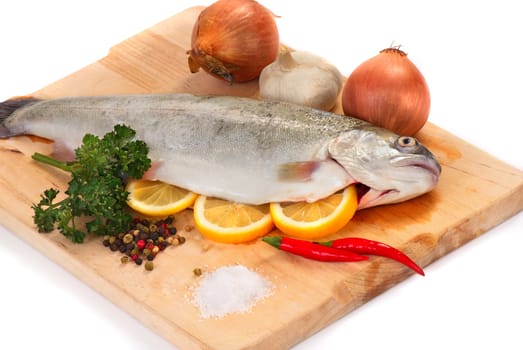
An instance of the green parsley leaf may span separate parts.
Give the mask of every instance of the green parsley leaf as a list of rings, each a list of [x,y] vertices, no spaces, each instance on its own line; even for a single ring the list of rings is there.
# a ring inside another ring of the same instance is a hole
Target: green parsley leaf
[[[141,178],[151,165],[151,161],[148,157],[148,147],[143,141],[135,140],[136,131],[124,125],[116,125],[113,131],[108,133],[102,138],[87,133],[82,140],[82,145],[75,150],[76,161],[65,163],[39,153],[33,154],[33,159],[67,171],[71,173],[71,179],[65,192],[66,196],[63,200],[55,202],[59,191],[52,188],[45,191],[41,196],[40,202],[32,205],[34,212],[33,218],[39,232],[50,232],[57,228],[62,234],[75,243],[82,243],[87,232],[99,235],[114,235],[127,230],[131,222],[131,216],[126,210],[128,193],[125,189],[125,179],[130,178]]]

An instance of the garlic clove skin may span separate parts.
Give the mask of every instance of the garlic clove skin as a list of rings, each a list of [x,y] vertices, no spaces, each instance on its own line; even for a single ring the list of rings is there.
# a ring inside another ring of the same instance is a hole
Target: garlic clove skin
[[[338,69],[322,57],[313,54],[305,51],[295,51],[283,50],[277,60],[264,68],[261,73],[259,78],[260,98],[268,100],[275,100],[289,102],[314,108],[329,111],[333,109],[338,101],[338,97],[343,86],[343,77]]]

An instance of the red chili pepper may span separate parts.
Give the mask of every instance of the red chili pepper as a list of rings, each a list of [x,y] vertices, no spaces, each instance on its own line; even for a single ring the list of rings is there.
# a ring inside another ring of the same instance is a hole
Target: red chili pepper
[[[384,243],[367,239],[354,237],[348,237],[340,239],[324,242],[316,242],[320,245],[333,248],[346,250],[352,252],[360,254],[369,254],[387,257],[403,264],[424,277],[425,274],[422,268],[420,267],[404,253],[397,249]]]
[[[317,244],[307,241],[295,239],[287,237],[275,236],[263,237],[262,240],[267,243],[281,250],[307,258],[320,261],[339,262],[349,262],[366,260],[368,257],[344,250]]]

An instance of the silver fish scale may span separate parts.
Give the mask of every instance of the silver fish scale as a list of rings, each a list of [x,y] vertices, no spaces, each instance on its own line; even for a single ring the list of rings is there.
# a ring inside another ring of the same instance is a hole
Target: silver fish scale
[[[160,119],[159,125],[147,123],[147,127],[139,132],[153,132],[162,134],[161,139],[172,141],[165,145],[169,150],[187,155],[193,154],[213,162],[218,160],[235,164],[240,160],[244,162],[258,162],[297,161],[310,160],[311,152],[315,152],[320,148],[342,129],[350,127],[349,123],[339,123],[337,128],[332,127],[334,123],[319,123],[317,120],[333,117],[325,115],[319,118],[314,114],[291,105],[276,103],[261,103],[256,100],[225,97],[198,97],[190,95],[181,95],[176,98],[179,102],[175,113],[168,108],[169,113],[168,118],[174,118],[175,122],[164,125]],[[157,106],[152,109],[158,111]]]

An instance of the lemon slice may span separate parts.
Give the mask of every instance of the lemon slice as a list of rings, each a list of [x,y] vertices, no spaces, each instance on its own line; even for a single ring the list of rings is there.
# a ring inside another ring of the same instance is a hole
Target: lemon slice
[[[152,216],[163,216],[175,214],[191,206],[196,199],[197,194],[191,192],[181,188],[160,181],[142,180],[132,180],[127,183],[126,189],[129,193],[128,202],[129,207],[142,214]]]
[[[274,226],[270,213],[269,204],[261,205],[248,205],[210,197],[202,196],[198,196],[194,204],[194,216],[196,228],[207,238],[216,241],[224,243],[239,243],[251,241],[270,232]]]
[[[356,187],[352,185],[328,197],[312,203],[300,202],[270,203],[270,209],[271,215],[275,225],[279,230],[286,234],[296,237],[309,239],[313,239],[335,233],[345,226],[352,218],[358,206]]]

